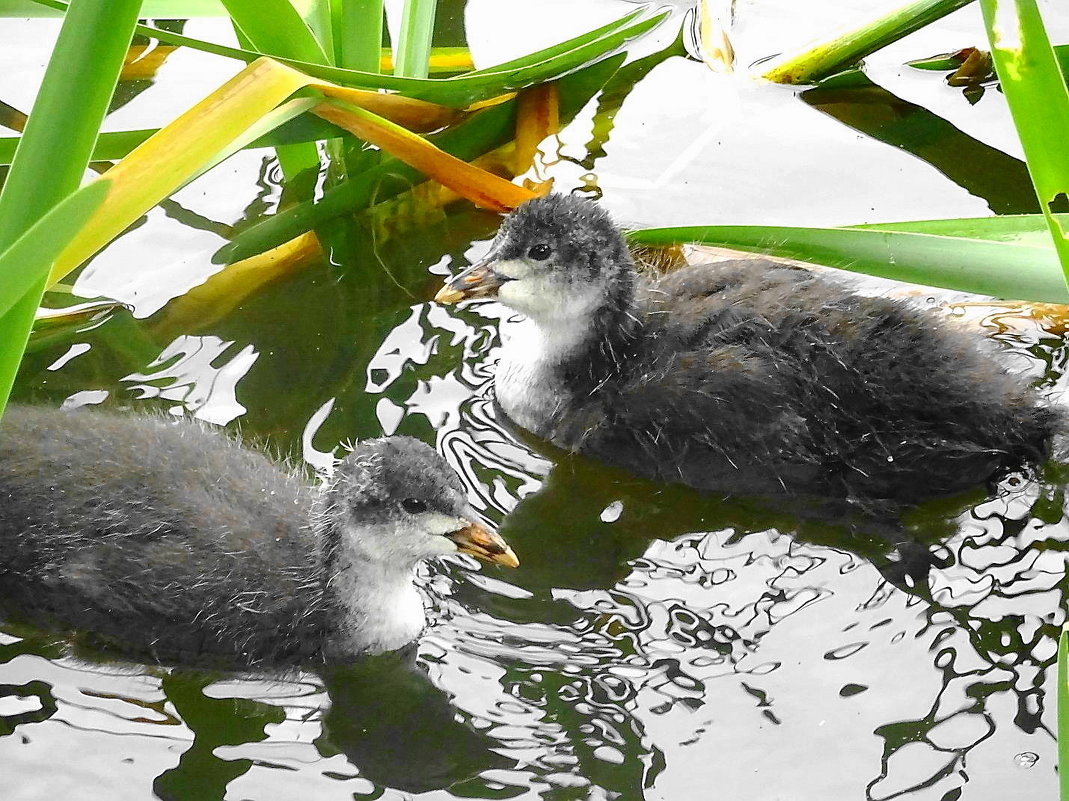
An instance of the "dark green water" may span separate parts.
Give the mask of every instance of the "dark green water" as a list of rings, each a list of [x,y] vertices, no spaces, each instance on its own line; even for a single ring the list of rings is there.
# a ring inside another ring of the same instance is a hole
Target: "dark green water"
[[[496,349],[509,313],[494,305],[456,310],[428,302],[442,278],[481,253],[497,219],[462,206],[386,233],[360,219],[342,224],[332,257],[258,291],[225,315],[177,316],[180,295],[215,269],[208,259],[230,230],[275,209],[279,178],[269,150],[244,153],[190,186],[97,257],[75,285],[80,295],[117,297],[132,306],[91,327],[36,338],[16,389],[18,400],[168,410],[236,428],[284,454],[315,463],[344,440],[401,431],[434,444],[461,474],[477,507],[502,528],[523,562],[514,572],[458,561],[426,568],[421,575],[433,624],[411,649],[326,675],[234,676],[79,658],[44,635],[0,627],[0,769],[4,798],[161,799],[420,798],[668,799],[1053,799],[1056,795],[1053,691],[1056,635],[1064,619],[1068,533],[1060,481],[1010,477],[993,493],[926,507],[911,519],[912,542],[897,550],[872,526],[836,526],[797,506],[729,500],[649,485],[536,446],[498,418],[489,395]],[[971,98],[933,74],[896,68],[904,60],[977,43],[976,10],[968,10],[870,60],[868,74],[881,88],[822,96],[715,75],[680,55],[658,61],[629,92],[608,124],[612,97],[598,96],[546,150],[542,168],[560,191],[596,186],[620,220],[643,223],[836,224],[1036,210],[993,90]],[[619,14],[626,2],[572,2],[568,22],[549,25],[539,4],[472,3],[466,17],[477,59],[501,60]],[[1051,329],[986,306],[960,313],[1016,371],[1061,403],[1066,339]],[[179,51],[150,86],[111,117],[113,129],[156,124],[221,81],[228,62]],[[743,65],[824,24],[780,2],[760,10],[740,3],[739,54]],[[43,64],[55,26],[4,21],[0,30],[23,65]],[[13,76],[0,98],[25,107]],[[671,36],[635,46],[635,57],[658,51]]]

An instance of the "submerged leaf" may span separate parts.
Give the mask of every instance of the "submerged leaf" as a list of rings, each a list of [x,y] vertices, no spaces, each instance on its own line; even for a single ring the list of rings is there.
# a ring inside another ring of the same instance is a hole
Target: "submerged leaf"
[[[169,336],[181,331],[201,329],[226,316],[236,308],[248,297],[270,283],[297,272],[321,255],[318,241],[313,233],[307,233],[275,249],[229,265],[213,275],[200,285],[191,289],[168,305],[161,320],[155,326],[156,333]]]
[[[152,45],[132,45],[127,52],[119,78],[123,81],[150,79],[154,77],[157,71],[171,54],[178,48],[157,43]]]
[[[523,173],[534,165],[538,145],[549,136],[556,135],[560,130],[559,90],[556,83],[550,83],[522,90],[517,97],[517,119],[512,171],[516,175]]]

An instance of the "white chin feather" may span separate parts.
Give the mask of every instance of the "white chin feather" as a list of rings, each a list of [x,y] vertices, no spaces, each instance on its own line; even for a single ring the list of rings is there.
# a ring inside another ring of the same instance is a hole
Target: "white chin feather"
[[[604,301],[605,287],[578,280],[569,280],[558,272],[550,272],[544,274],[534,273],[508,281],[502,285],[498,291],[499,301],[544,327],[585,326],[591,314]]]

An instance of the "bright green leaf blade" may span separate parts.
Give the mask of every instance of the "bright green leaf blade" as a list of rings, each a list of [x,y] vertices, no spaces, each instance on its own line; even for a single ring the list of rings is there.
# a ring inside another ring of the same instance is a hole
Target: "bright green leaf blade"
[[[398,91],[410,97],[426,100],[455,108],[462,108],[475,102],[563,76],[610,53],[628,41],[652,30],[669,16],[669,11],[658,11],[646,17],[640,9],[602,27],[523,57],[482,70],[442,79],[420,79],[381,75],[283,58],[279,60],[312,76],[350,87]],[[206,42],[148,26],[138,25],[135,32],[158,40],[248,62],[255,60],[261,54]],[[63,0],[32,0],[48,7],[66,9],[67,3]]]
[[[334,0],[341,6],[340,15],[336,14],[338,28],[335,32],[335,39],[339,52],[338,62],[341,67],[373,74],[380,72],[384,14],[382,0]]]
[[[1069,801],[1069,629],[1064,625],[1059,639],[1057,677],[1058,684],[1056,697],[1057,709],[1057,726],[1058,768],[1060,784],[1060,801]]]
[[[636,29],[646,32],[659,24],[669,16],[668,12],[658,12],[648,17],[644,17],[642,11],[634,11],[616,20],[598,28],[535,52],[517,58],[468,73],[464,76],[447,80],[454,81],[501,74],[538,65],[568,55],[578,48],[600,43],[616,46],[639,33],[630,33]]]
[[[82,179],[131,37],[133,24],[122,25],[123,18],[136,17],[140,0],[116,0],[107,11],[87,9],[91,4],[84,3],[72,10],[63,26],[17,151],[11,171],[0,194],[0,248],[5,247],[60,200],[78,187]]]
[[[1066,147],[1069,130],[1069,92],[1046,33],[1035,0],[980,0],[992,49],[993,60],[1025,154],[1030,174],[1066,278],[1069,283],[1069,227],[1053,215],[1054,203],[1069,202],[1069,152]]]
[[[1044,248],[1050,244],[1048,224],[1045,217],[1040,214],[1004,215],[992,217],[913,221],[850,226],[857,229],[907,232],[1007,242]],[[1054,215],[1065,225],[1069,223],[1069,214]]]
[[[395,50],[395,75],[406,77],[426,78],[428,74],[428,66],[436,9],[436,0],[405,0],[397,46]]]
[[[335,46],[333,38],[332,5],[332,0],[307,0],[302,16],[309,29],[325,54],[327,63],[337,63],[335,57]]]
[[[835,34],[831,39],[806,48],[803,52],[780,57],[762,73],[764,78],[775,82],[795,84],[812,83],[847,68],[866,56],[973,1],[971,0],[915,0],[868,24]]]
[[[141,18],[168,19],[185,19],[203,17],[226,17],[226,12],[219,0],[144,0],[140,13]],[[0,0],[0,18],[62,17],[62,11],[49,8],[32,0]]]
[[[324,51],[304,20],[288,0],[221,0],[234,21],[256,49],[263,54],[322,64],[329,63]]]
[[[89,161],[115,160],[123,157],[153,134],[158,129],[143,129],[128,131],[103,133],[99,135]],[[11,136],[9,137],[0,137],[0,165],[11,164],[21,136]]]
[[[766,226],[692,226],[686,227],[645,229],[634,232],[631,237],[636,243],[660,245],[689,242],[720,246],[802,260],[881,277],[999,297],[1058,303],[1069,303],[1069,296],[1053,249],[1015,245],[1000,242],[902,232],[843,228],[809,228]]]
[[[125,57],[140,6],[140,0],[113,0],[107,4],[80,2],[67,13],[0,198],[0,251],[6,249],[62,199],[78,188]],[[48,266],[8,264],[0,274],[0,285],[24,283],[27,277],[14,274],[26,270],[30,287],[0,318],[0,405],[0,414],[5,407],[47,278]]]
[[[102,203],[108,189],[108,180],[103,178],[80,189],[55,206],[20,236],[0,256],[0,274],[6,277],[0,284],[0,318],[4,315],[37,284],[42,276],[46,276],[52,264],[73,237]]]

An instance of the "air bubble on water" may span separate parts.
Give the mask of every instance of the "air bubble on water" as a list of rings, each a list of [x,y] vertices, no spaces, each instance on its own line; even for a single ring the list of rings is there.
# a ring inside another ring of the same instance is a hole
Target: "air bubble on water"
[[[615,500],[605,507],[600,516],[600,520],[605,523],[615,523],[620,517],[623,510],[623,504],[620,500]]]
[[[1028,769],[1034,767],[1039,760],[1039,755],[1033,752],[1024,752],[1014,755],[1014,762],[1017,767],[1023,769]]]

